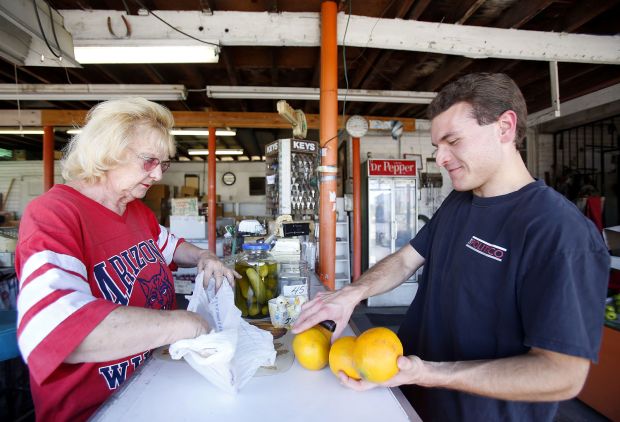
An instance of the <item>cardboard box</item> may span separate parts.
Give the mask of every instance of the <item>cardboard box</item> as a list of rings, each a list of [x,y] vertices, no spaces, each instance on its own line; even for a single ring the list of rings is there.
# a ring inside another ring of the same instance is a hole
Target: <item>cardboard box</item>
[[[620,226],[616,226],[608,227],[604,229],[604,236],[609,250],[610,250],[612,255],[616,256],[620,256]]]
[[[155,184],[150,187],[147,192],[144,198],[146,200],[157,200],[170,197],[170,186],[163,184]]]
[[[180,198],[193,197],[198,197],[199,191],[197,188],[193,187],[186,186],[182,186],[179,191],[178,197]]]
[[[171,199],[171,215],[180,216],[199,216],[198,207],[198,197],[189,197],[187,198],[177,198]]]
[[[204,204],[208,203],[209,197],[208,199],[208,194],[207,196],[206,194],[202,196],[201,200],[203,204]],[[216,203],[220,203],[221,201],[221,195],[217,194],[216,197]]]
[[[170,215],[170,232],[176,236],[191,239],[206,239],[207,235],[207,228],[204,216],[186,216]]]

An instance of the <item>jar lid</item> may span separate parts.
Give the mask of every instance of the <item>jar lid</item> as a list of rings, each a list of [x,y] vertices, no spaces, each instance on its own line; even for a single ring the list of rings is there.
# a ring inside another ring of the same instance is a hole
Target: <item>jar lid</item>
[[[268,250],[270,249],[270,245],[265,243],[245,243],[241,246],[243,250]]]

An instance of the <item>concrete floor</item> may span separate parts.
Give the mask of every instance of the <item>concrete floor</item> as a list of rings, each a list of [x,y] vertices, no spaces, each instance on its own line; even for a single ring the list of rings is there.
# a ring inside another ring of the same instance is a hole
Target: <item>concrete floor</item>
[[[391,329],[396,332],[408,307],[368,307],[363,303],[356,307],[351,319],[360,332],[364,331],[375,326],[383,326]],[[585,404],[577,399],[574,399],[561,402],[558,411],[554,420],[556,422],[609,422],[610,420]]]

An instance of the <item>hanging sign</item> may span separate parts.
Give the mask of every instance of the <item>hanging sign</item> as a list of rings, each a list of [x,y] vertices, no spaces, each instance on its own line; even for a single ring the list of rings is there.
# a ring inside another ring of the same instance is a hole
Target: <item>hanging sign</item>
[[[380,159],[371,159],[367,161],[368,169],[368,176],[398,176],[409,177],[416,176],[417,172],[415,160]]]

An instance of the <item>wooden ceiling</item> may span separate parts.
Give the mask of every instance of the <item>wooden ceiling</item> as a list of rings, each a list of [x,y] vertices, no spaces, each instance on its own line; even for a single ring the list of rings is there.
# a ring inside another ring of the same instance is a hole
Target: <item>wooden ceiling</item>
[[[15,83],[15,71],[19,83],[66,84],[70,83],[125,84],[183,84],[189,91],[186,101],[164,102],[173,111],[276,112],[276,100],[229,100],[208,98],[203,89],[208,85],[295,87],[319,87],[320,70],[319,47],[281,47],[223,46],[219,62],[214,64],[88,65],[82,68],[18,67],[0,58],[0,83]],[[416,20],[425,22],[450,23],[469,26],[602,35],[616,35],[620,19],[620,0],[373,0],[338,2],[340,11],[373,18]],[[422,91],[437,91],[446,83],[461,75],[472,72],[504,72],[513,77],[524,93],[530,113],[551,107],[549,64],[541,61],[488,58],[480,59],[424,52],[355,47],[339,47],[339,87],[354,89]],[[54,9],[109,10],[126,11],[129,15],[137,14],[141,4],[151,10],[271,12],[320,12],[321,0],[314,0],[48,0]],[[564,102],[620,82],[620,65],[576,63],[558,63],[560,99]],[[290,136],[290,129],[239,129],[236,137],[218,139],[219,144],[229,147],[242,146],[249,155],[263,155],[264,145],[274,139]],[[425,118],[426,105],[386,103],[347,102],[344,113],[380,116]],[[28,149],[31,158],[40,158],[41,139],[35,136],[16,137],[0,136],[0,148]],[[20,101],[21,109],[69,109],[84,110],[94,106],[94,102]],[[319,101],[290,101],[291,106],[310,114],[319,113]],[[206,144],[204,139],[179,138],[180,155],[185,155],[187,148]],[[16,101],[0,101],[0,109],[18,109]],[[63,133],[57,132],[57,141],[60,146],[67,140]],[[308,138],[318,140],[318,132],[312,131]]]

